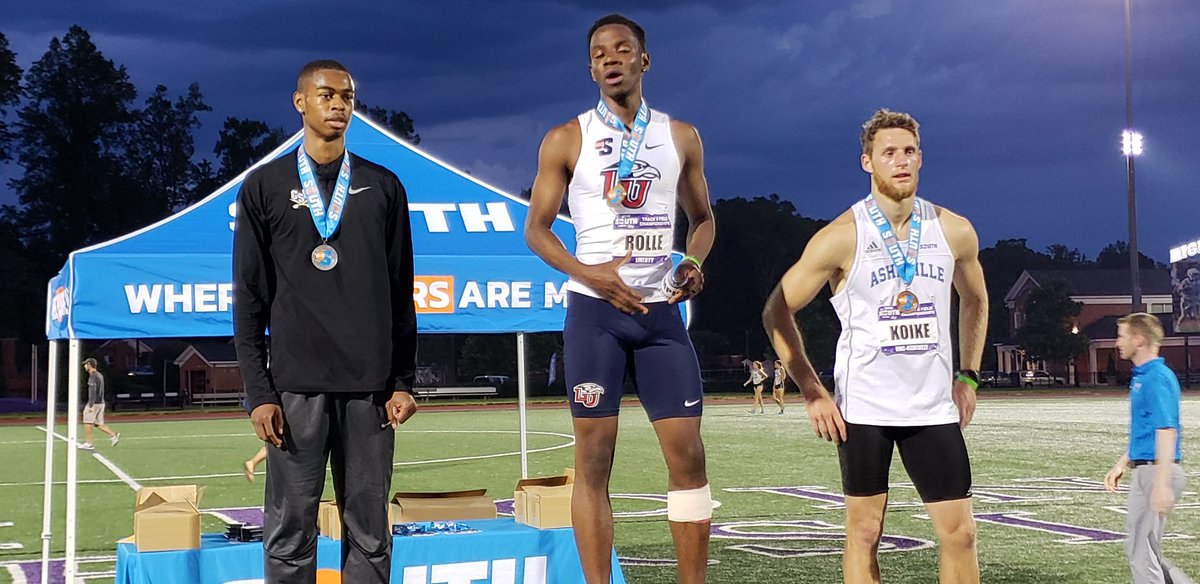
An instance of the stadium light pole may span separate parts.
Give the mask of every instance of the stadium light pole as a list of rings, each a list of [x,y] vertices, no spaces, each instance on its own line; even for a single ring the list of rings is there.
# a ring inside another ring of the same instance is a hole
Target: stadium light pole
[[[1124,41],[1126,108],[1126,125],[1122,141],[1122,151],[1125,157],[1127,169],[1127,195],[1130,266],[1131,276],[1131,312],[1138,312],[1142,310],[1142,298],[1140,282],[1140,266],[1137,239],[1135,173],[1135,157],[1142,153],[1142,136],[1133,130],[1133,96],[1131,71],[1132,65],[1130,0],[1124,0]]]

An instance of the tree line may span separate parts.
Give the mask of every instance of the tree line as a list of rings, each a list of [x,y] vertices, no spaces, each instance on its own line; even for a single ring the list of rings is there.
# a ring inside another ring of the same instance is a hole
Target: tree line
[[[258,120],[225,117],[210,157],[198,156],[195,135],[201,126],[200,115],[211,111],[197,82],[176,93],[161,83],[141,101],[125,66],[106,58],[85,29],[74,25],[61,37],[52,39],[46,52],[22,72],[6,36],[0,32],[0,162],[17,167],[20,174],[5,184],[18,203],[0,206],[0,253],[3,276],[0,280],[0,336],[32,341],[41,338],[46,283],[73,250],[127,233],[171,215],[217,189],[269,153],[294,132]],[[421,141],[408,114],[360,103],[357,108],[413,144]]]

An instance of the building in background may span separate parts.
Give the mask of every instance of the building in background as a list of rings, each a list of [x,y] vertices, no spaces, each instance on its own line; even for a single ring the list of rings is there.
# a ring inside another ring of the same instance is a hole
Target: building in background
[[[1012,316],[1009,323],[1010,338],[1016,338],[1016,332],[1024,323],[1024,306],[1029,293],[1050,281],[1060,280],[1067,284],[1072,300],[1081,304],[1081,313],[1074,318],[1073,329],[1090,339],[1088,350],[1074,361],[1051,363],[1027,358],[1024,349],[1014,342],[996,344],[998,374],[1012,377],[1024,371],[1046,370],[1051,378],[1061,377],[1067,385],[1122,385],[1128,382],[1131,364],[1120,359],[1115,348],[1118,318],[1129,313],[1132,300],[1129,271],[1119,269],[1078,269],[1074,270],[1027,270],[1023,272],[1003,300]],[[1158,316],[1164,325],[1165,335],[1161,353],[1171,367],[1178,372],[1182,381],[1188,381],[1189,367],[1194,372],[1200,358],[1200,348],[1175,329],[1173,290],[1170,271],[1165,269],[1142,269],[1140,275],[1145,311]]]

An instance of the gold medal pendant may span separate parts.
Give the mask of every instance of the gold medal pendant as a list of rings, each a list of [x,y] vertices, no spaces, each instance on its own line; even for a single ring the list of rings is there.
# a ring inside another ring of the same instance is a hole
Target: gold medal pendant
[[[908,290],[904,290],[897,295],[895,302],[896,309],[903,314],[910,313],[916,311],[919,305],[918,297],[912,292]]]
[[[322,271],[328,271],[333,269],[338,263],[338,253],[334,248],[326,244],[323,244],[316,247],[311,254],[311,261],[316,268]]]
[[[626,197],[626,190],[618,179],[605,198],[607,203],[611,206],[618,207],[622,205]]]

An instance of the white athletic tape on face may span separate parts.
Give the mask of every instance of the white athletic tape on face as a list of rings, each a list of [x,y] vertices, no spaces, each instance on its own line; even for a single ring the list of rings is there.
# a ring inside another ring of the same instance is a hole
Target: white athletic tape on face
[[[669,521],[678,522],[705,522],[711,520],[713,504],[710,486],[707,484],[699,488],[684,490],[668,491],[667,498],[667,513]]]

